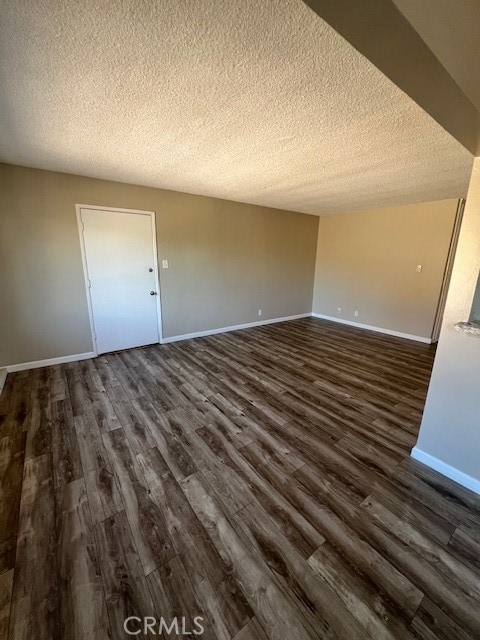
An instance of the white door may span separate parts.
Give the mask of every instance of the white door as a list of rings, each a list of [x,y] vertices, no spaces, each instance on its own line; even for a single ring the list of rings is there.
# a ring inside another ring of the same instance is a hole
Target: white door
[[[98,209],[80,208],[87,282],[89,290],[97,352],[104,353],[159,342],[159,322],[157,302],[158,294],[157,284],[158,280],[156,258],[154,247],[154,226],[153,213],[133,213]]]

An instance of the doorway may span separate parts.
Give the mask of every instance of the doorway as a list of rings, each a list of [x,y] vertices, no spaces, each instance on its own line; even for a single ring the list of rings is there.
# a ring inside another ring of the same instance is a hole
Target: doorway
[[[77,204],[77,213],[94,351],[99,354],[161,342],[161,314],[156,245],[155,212],[111,208]]]

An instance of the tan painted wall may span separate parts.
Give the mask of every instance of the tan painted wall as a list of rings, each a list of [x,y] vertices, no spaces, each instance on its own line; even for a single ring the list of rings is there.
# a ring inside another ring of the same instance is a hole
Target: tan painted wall
[[[480,338],[455,331],[454,324],[468,320],[480,270],[480,157],[474,163],[465,209],[439,341],[416,451],[424,461],[476,491],[480,494]]]
[[[204,197],[33,169],[0,164],[0,366],[92,351],[75,208],[76,203],[156,211],[159,261],[168,258],[170,269],[160,271],[162,312],[164,337],[258,321],[257,310],[263,308],[262,319],[266,319],[311,312],[318,217]]]
[[[363,212],[325,216],[320,219],[317,252],[313,307],[315,313],[427,338],[431,337],[458,201],[445,200]],[[421,273],[416,272],[416,264],[424,265]],[[358,318],[353,315],[356,309],[359,313]]]
[[[480,3],[476,0],[462,0],[458,2],[446,0],[393,0],[394,3],[409,21],[451,76],[475,106],[480,110],[480,90],[479,73],[477,61],[480,55]]]

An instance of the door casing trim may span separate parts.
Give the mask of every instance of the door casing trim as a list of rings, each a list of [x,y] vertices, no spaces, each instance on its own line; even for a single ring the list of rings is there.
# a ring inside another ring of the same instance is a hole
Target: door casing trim
[[[120,214],[126,213],[131,214],[148,215],[151,220],[153,247],[155,286],[158,293],[156,297],[158,343],[161,343],[163,334],[162,325],[161,292],[160,285],[157,250],[156,221],[155,211],[151,211],[102,206],[97,205],[75,204],[78,231],[80,244],[85,288],[90,326],[91,336],[94,356],[98,356],[98,351],[96,337],[93,310],[88,282],[88,273],[86,253],[84,241],[83,230],[82,210],[90,210],[107,211]]]

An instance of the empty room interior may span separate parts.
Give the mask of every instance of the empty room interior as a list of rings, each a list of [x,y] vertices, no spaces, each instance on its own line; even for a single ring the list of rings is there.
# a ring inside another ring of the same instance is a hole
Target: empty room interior
[[[131,637],[237,640],[472,640],[480,638],[480,10],[479,0],[90,0],[6,0],[0,4],[0,640],[124,640]]]

